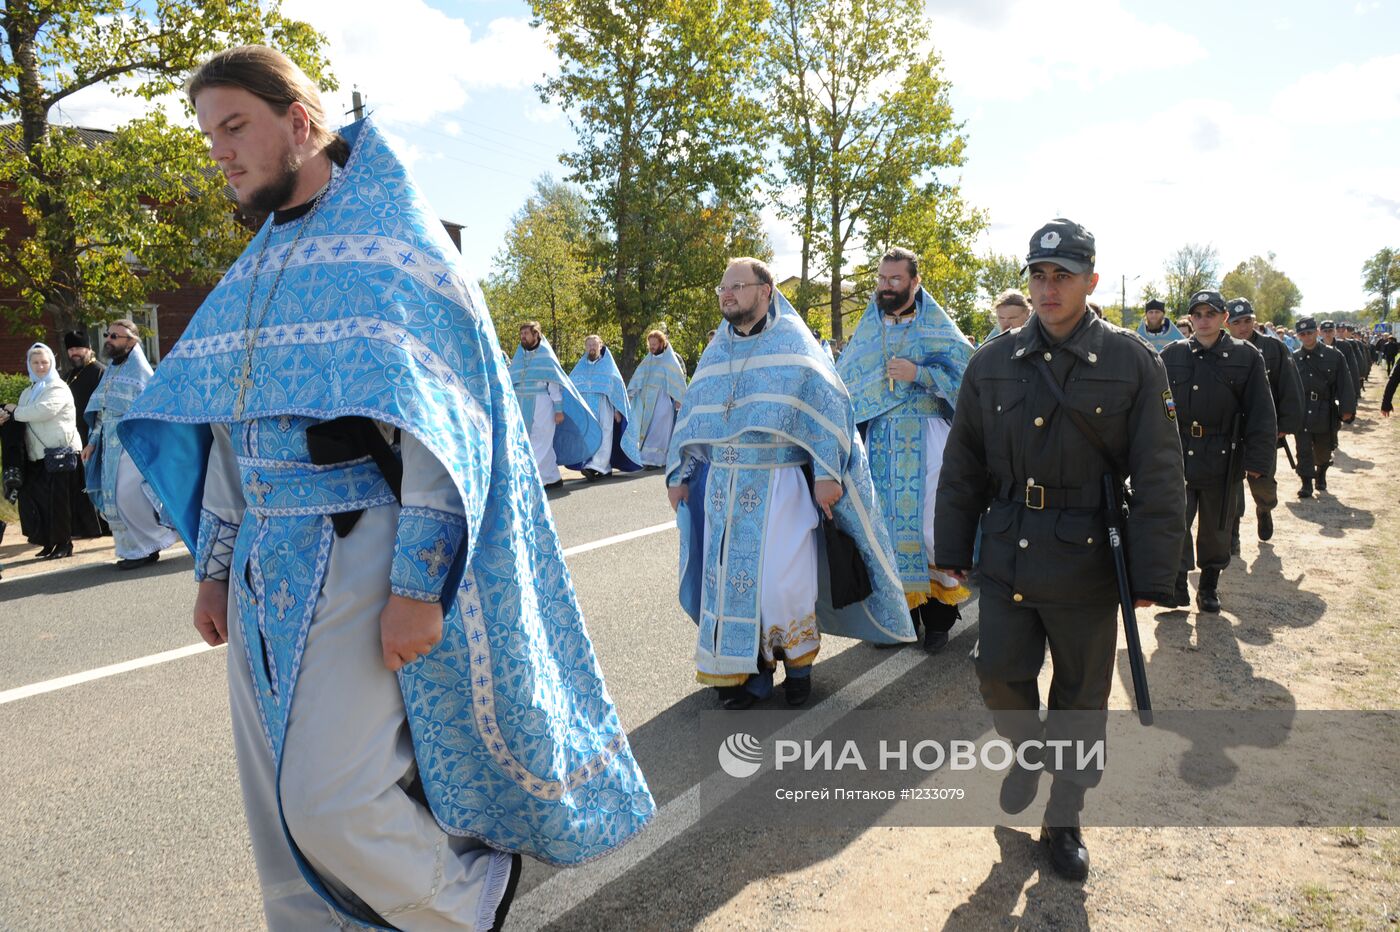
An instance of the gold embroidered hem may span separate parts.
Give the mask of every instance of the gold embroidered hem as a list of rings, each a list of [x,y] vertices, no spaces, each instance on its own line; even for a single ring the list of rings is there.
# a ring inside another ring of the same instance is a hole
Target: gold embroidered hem
[[[911,611],[933,600],[948,605],[958,605],[970,598],[971,592],[965,585],[958,583],[952,586],[946,585],[939,578],[944,574],[935,574],[930,581],[928,591],[916,592],[905,592],[906,603]],[[942,577],[949,579],[953,577]]]
[[[789,657],[804,657],[810,654],[814,657],[820,646],[820,635],[817,628],[815,614],[810,613],[804,617],[793,621],[784,626],[773,626],[765,630],[760,645],[762,659],[769,662],[782,659],[790,663],[801,663],[796,661],[787,661]]]
[[[742,685],[754,674],[735,674],[729,675],[713,674],[697,671],[696,676],[696,681],[703,685],[715,687],[737,686]]]

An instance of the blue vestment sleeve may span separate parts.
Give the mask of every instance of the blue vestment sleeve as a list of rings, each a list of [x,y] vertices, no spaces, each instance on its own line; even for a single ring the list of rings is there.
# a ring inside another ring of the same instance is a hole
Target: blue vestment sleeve
[[[197,582],[207,580],[228,581],[236,537],[243,518],[245,506],[238,468],[232,449],[228,425],[214,423],[210,428],[213,436],[205,479],[195,553],[195,577]]]
[[[445,467],[412,434],[402,436],[403,474],[402,501],[390,579],[393,594],[420,601],[437,602],[441,600],[444,586],[450,576],[449,571],[467,544],[467,520],[456,485]]]

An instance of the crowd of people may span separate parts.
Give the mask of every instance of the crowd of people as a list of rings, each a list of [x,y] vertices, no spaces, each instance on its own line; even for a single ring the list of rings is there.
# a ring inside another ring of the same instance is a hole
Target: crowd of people
[[[73,538],[113,537],[117,570],[125,571],[157,562],[161,551],[177,542],[178,536],[120,443],[117,424],[153,374],[135,322],[121,318],[106,325],[103,351],[107,364],[98,361],[85,334],[73,331],[63,336],[70,367],[61,377],[54,352],[45,343],[35,343],[26,356],[31,384],[15,403],[0,409],[0,462],[4,463],[5,496],[18,507],[21,532],[29,543],[41,546],[36,558],[56,561],[73,556]],[[0,521],[0,539],[6,526]]]
[[[568,374],[535,321],[525,322],[508,363],[478,290],[390,145],[368,120],[332,133],[313,83],[283,54],[245,46],[206,61],[186,88],[212,156],[243,204],[271,216],[153,373],[130,320],[107,326],[104,369],[74,336],[67,383],[42,343],[27,357],[32,385],[2,419],[23,426],[19,492],[32,507],[34,540],[54,559],[71,550],[74,502],[86,499],[115,535],[120,568],[148,564],[179,535],[195,557],[194,626],[209,645],[226,644],[236,763],[269,927],[500,928],[526,856],[566,866],[604,855],[640,831],[656,809],[598,668],[546,500],[566,465],[592,482],[617,470],[661,469],[680,535],[679,602],[696,624],[696,676],[731,711],[754,707],[781,685],[787,706],[807,703],[824,635],[942,651],[976,583],[979,612],[975,672],[998,731],[1023,749],[1057,728],[1034,713],[1107,708],[1121,605],[1189,606],[1188,572],[1200,569],[1196,608],[1220,612],[1218,581],[1237,549],[1246,483],[1254,499],[1259,538],[1272,535],[1277,451],[1291,435],[1301,498],[1327,491],[1327,469],[1374,359],[1393,366],[1394,340],[1368,341],[1307,317],[1278,337],[1257,326],[1250,302],[1200,290],[1176,325],[1154,304],[1136,335],[1094,314],[1096,239],[1080,224],[1057,218],[1032,234],[1024,263],[1029,295],[1013,289],[996,299],[997,332],[976,349],[923,286],[916,254],[896,247],[882,256],[870,305],[836,359],[787,302],[764,261],[731,258],[715,291],[721,319],[691,378],[661,331],[628,381],[596,334]],[[1082,881],[1089,867],[1078,815],[1100,772],[1018,753],[999,797],[1008,814],[1028,808],[1047,769],[1053,779],[1043,828],[1055,872]],[[1123,575],[1107,527],[1126,521]],[[1047,697],[1036,683],[1048,648],[1054,669]]]

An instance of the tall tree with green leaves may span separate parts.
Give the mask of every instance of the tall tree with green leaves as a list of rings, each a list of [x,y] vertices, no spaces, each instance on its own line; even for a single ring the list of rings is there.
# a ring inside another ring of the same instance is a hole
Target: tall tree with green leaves
[[[977,307],[983,266],[973,250],[974,240],[987,226],[985,213],[968,205],[957,189],[929,183],[910,190],[894,190],[887,205],[879,205],[874,198],[865,238],[869,251],[869,260],[854,270],[854,284],[861,293],[872,290],[878,259],[892,245],[911,249],[919,256],[920,274],[923,284],[966,334],[982,336],[987,319]]]
[[[1400,250],[1387,247],[1381,249],[1366,260],[1362,268],[1363,286],[1368,293],[1375,294],[1379,321],[1388,321],[1392,309],[1391,296],[1400,286]]]
[[[175,0],[5,0],[0,15],[0,184],[18,202],[31,232],[9,230],[0,240],[0,287],[17,291],[20,303],[3,308],[11,326],[33,331],[45,319],[59,330],[114,317],[143,302],[150,292],[174,286],[183,278],[204,282],[217,278],[247,240],[247,232],[237,223],[220,174],[211,170],[204,142],[195,130],[173,124],[158,110],[99,136],[52,123],[53,112],[76,93],[97,86],[149,101],[176,90],[203,57],[231,45],[263,41],[287,52],[327,89],[336,87],[320,53],[324,39],[307,24],[282,17],[278,2]]]
[[[513,217],[504,244],[493,260],[493,273],[484,288],[494,317],[498,320],[508,352],[513,347],[518,325],[528,319],[538,319],[549,341],[565,362],[576,346],[581,351],[585,337],[596,329],[606,342],[617,337],[616,329],[607,334],[593,317],[597,272],[594,262],[594,245],[590,236],[589,205],[580,191],[546,176],[536,181],[534,191]]]
[[[750,91],[757,66],[755,23],[765,20],[769,8],[765,0],[531,0],[535,25],[547,29],[560,61],[559,73],[541,87],[542,96],[564,108],[578,133],[578,148],[566,157],[572,180],[588,192],[598,227],[605,233],[604,272],[609,304],[621,332],[623,359],[636,357],[645,322],[673,312],[664,303],[677,292],[671,279],[677,241],[692,224],[695,206],[709,199],[740,207],[753,197],[763,138],[761,112]]]
[[[1007,289],[1024,290],[1025,277],[1021,271],[1022,261],[1018,256],[991,252],[979,260],[978,282],[982,298],[991,303]]]
[[[926,49],[930,26],[920,0],[897,0],[893,5],[862,0],[777,0],[765,31],[766,85],[775,91],[769,120],[780,149],[780,209],[795,222],[804,245],[804,284],[818,273],[812,266],[821,263],[827,278],[832,337],[841,338],[846,278],[880,239],[891,234],[892,212],[924,210],[932,200],[957,191],[937,175],[937,170],[962,164],[964,139],[954,117],[937,53]],[[969,212],[955,219],[964,226],[978,215]]]
[[[1254,256],[1226,274],[1221,284],[1221,291],[1227,299],[1244,298],[1251,302],[1258,320],[1287,325],[1292,323],[1295,310],[1301,305],[1302,295],[1296,284],[1273,264],[1276,256],[1272,252],[1265,256]]]
[[[1184,313],[1188,310],[1187,303],[1194,292],[1204,289],[1213,289],[1219,284],[1219,258],[1215,246],[1208,244],[1188,243],[1176,251],[1163,265],[1166,292],[1163,298],[1171,313]]]

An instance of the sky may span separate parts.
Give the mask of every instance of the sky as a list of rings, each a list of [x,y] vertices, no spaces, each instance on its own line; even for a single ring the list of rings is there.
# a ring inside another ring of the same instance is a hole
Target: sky
[[[1276,254],[1275,263],[1300,286],[1303,313],[1324,314],[1365,305],[1360,265],[1381,247],[1400,244],[1400,0],[1294,0],[1224,4],[1214,0],[1181,0],[1172,4],[1107,0],[929,0],[928,9],[954,107],[968,140],[966,164],[943,175],[991,219],[976,251],[1024,255],[1033,230],[1050,218],[1067,215],[1096,234],[1102,303],[1115,303],[1125,285],[1130,306],[1150,280],[1161,285],[1166,257],[1187,242],[1214,244],[1224,273],[1253,255]],[[429,199],[445,219],[464,224],[463,251],[474,274],[487,275],[515,213],[541,175],[567,176],[558,159],[575,141],[566,113],[541,100],[535,86],[557,66],[545,36],[530,26],[528,5],[514,0],[284,0],[283,13],[308,21],[327,36],[329,60],[342,88],[326,98],[328,111],[348,113],[352,87],[360,89],[370,114],[398,145]],[[145,103],[93,88],[66,101],[61,118],[83,126],[109,127],[139,112]],[[779,278],[795,273],[797,242],[769,210],[764,213]]]

